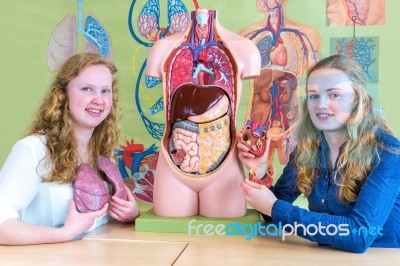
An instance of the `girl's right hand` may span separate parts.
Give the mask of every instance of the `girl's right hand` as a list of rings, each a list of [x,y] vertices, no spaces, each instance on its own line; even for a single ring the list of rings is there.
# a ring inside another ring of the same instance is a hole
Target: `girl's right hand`
[[[237,133],[238,139],[237,144],[238,152],[238,156],[241,161],[246,168],[249,169],[254,169],[260,177],[264,176],[266,174],[267,168],[267,163],[266,165],[267,160],[270,143],[270,139],[267,139],[266,145],[267,145],[266,149],[264,153],[261,157],[257,157],[248,151],[250,150],[250,149],[240,141],[242,135],[241,131]]]
[[[73,239],[87,230],[94,224],[96,218],[100,217],[106,214],[109,204],[107,203],[99,210],[91,212],[83,213],[78,212],[74,201],[70,199],[69,206],[69,212],[64,225],[62,228],[65,235],[64,234],[66,242]]]

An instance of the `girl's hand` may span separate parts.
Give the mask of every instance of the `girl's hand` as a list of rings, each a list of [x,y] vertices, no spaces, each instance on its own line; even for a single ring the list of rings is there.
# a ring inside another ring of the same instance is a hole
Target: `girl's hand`
[[[106,214],[107,210],[109,204],[107,203],[99,210],[91,212],[83,213],[78,212],[74,201],[70,199],[69,206],[69,212],[64,225],[62,228],[65,234],[66,241],[71,240],[84,232],[90,228],[94,223],[96,218],[100,217]]]
[[[262,213],[266,215],[271,216],[272,208],[274,204],[277,199],[273,193],[266,186],[258,184],[246,179],[241,184],[242,189],[244,190],[246,199],[249,204],[256,209]]]
[[[267,163],[266,165],[267,160],[270,143],[270,139],[267,139],[266,145],[267,145],[265,152],[262,157],[257,157],[249,152],[250,149],[240,141],[240,140],[242,136],[242,132],[238,132],[237,136],[238,136],[237,146],[238,150],[238,156],[241,161],[246,168],[249,169],[253,169],[257,172],[258,176],[262,177],[266,174],[267,168]]]
[[[109,214],[111,217],[118,221],[123,222],[133,222],[140,214],[138,206],[131,192],[127,186],[125,186],[126,194],[127,192],[128,199],[127,201],[114,196],[112,196],[109,202],[110,203]]]

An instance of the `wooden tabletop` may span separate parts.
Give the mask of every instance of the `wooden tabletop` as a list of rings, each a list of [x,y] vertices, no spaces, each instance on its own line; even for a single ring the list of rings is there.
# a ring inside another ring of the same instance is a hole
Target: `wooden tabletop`
[[[188,244],[174,264],[175,265],[292,265],[332,265],[336,266],[353,265],[359,266],[364,265],[399,265],[400,257],[400,249],[369,248],[364,254],[356,254],[348,252],[336,250],[328,247],[322,247],[315,243],[296,236],[289,236],[283,242],[280,237],[262,236],[256,236],[250,240],[246,240],[246,236],[223,236],[191,235],[179,233],[160,233],[136,232],[133,225],[117,223],[111,223],[96,230],[85,237],[86,240],[90,239],[92,240],[111,239],[117,241],[165,241],[169,243],[176,242],[186,242]]]
[[[284,265],[333,265],[337,266],[352,265],[399,265],[400,257],[400,249],[369,248],[364,254],[355,254],[319,246],[314,243],[296,236],[291,236],[283,241],[280,237],[262,236],[257,236],[248,241],[245,236],[190,235],[182,233],[164,233],[136,232],[133,224],[127,224],[112,222],[97,229],[80,240],[66,243],[24,246],[0,246],[0,265],[27,265],[31,266],[42,265],[149,265]]]
[[[42,266],[47,265],[51,266],[76,265],[90,265],[97,266],[108,265],[112,266],[117,265],[172,265],[188,244],[183,242],[147,241],[134,241],[98,240],[79,240],[66,243],[23,246],[0,246],[0,265]]]

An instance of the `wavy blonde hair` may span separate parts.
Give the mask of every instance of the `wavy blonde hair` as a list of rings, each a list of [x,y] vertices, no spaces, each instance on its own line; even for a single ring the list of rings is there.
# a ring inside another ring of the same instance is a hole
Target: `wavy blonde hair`
[[[103,59],[98,54],[92,53],[81,53],[71,57],[61,66],[52,83],[47,94],[38,111],[35,120],[28,131],[28,135],[45,135],[47,138],[46,146],[48,151],[46,158],[46,166],[50,166],[52,170],[49,174],[43,178],[43,182],[48,182],[71,183],[75,178],[76,170],[80,160],[75,140],[72,133],[72,119],[69,110],[67,88],[69,82],[78,76],[84,68],[94,65],[104,65],[109,69],[112,75],[112,95],[113,101],[111,111],[105,120],[99,125],[95,129],[89,143],[89,164],[96,169],[97,165],[96,160],[99,155],[112,156],[119,139],[120,131],[119,123],[120,117],[120,109],[118,105],[117,70],[114,64]]]
[[[344,72],[351,82],[356,96],[357,103],[351,115],[346,124],[348,138],[338,159],[337,166],[337,172],[342,176],[340,181],[335,176],[335,184],[339,186],[339,198],[343,203],[355,202],[361,187],[371,170],[375,158],[379,159],[378,148],[383,148],[380,143],[377,143],[377,130],[380,128],[391,134],[391,132],[384,121],[376,112],[374,108],[372,99],[368,94],[366,87],[366,79],[361,67],[349,58],[337,55],[333,55],[320,61],[316,64],[308,71],[307,82],[309,77],[314,71],[322,69],[336,69]],[[318,150],[322,135],[322,132],[315,127],[311,120],[307,105],[307,96],[302,107],[302,114],[299,123],[297,134],[297,145],[296,162],[298,169],[298,177],[297,184],[298,188],[305,196],[309,196],[313,187],[314,179],[321,166],[318,156]]]

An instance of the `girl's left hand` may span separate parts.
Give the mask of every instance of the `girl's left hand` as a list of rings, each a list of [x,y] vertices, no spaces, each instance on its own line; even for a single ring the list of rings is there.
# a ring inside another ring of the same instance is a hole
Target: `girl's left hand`
[[[140,214],[138,206],[131,192],[127,186],[125,186],[125,189],[127,194],[128,200],[124,200],[114,196],[112,196],[109,202],[109,213],[111,217],[118,221],[123,222],[133,222]]]
[[[246,199],[249,204],[256,209],[262,213],[266,215],[271,216],[272,208],[274,204],[277,199],[270,189],[263,185],[259,184],[253,182],[246,178],[241,184],[242,189],[244,190]]]

